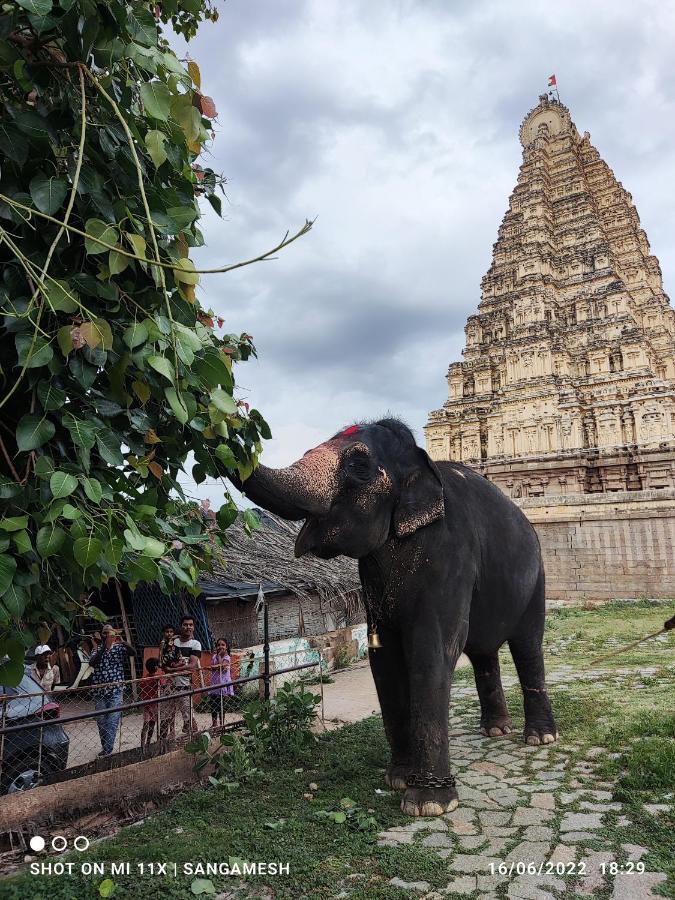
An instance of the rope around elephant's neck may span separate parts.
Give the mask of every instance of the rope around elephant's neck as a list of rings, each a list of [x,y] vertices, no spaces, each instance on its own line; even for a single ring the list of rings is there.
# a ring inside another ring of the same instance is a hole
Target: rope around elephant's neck
[[[610,658],[628,651],[646,641],[659,636],[671,630],[675,629],[675,614],[664,623],[663,628],[656,632],[643,637],[627,645],[617,649],[607,654],[593,660],[589,663],[589,667],[593,666]]]

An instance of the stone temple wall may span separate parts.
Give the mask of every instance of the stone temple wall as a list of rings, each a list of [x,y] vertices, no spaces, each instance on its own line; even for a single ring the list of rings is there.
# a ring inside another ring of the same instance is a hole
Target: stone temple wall
[[[645,596],[652,598],[675,598],[675,490],[617,492],[612,494],[580,495],[515,500],[535,527],[541,543],[545,566],[547,604],[580,604],[586,602]]]

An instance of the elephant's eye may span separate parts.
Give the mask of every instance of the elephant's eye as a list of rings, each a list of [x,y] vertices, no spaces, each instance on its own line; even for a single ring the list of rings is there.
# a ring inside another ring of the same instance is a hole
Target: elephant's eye
[[[361,452],[357,452],[352,454],[347,462],[347,471],[350,476],[356,480],[361,481],[369,481],[373,475],[373,467],[371,459],[366,453]]]

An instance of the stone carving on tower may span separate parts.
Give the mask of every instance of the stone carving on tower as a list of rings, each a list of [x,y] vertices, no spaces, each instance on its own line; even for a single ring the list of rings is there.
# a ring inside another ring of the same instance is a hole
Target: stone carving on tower
[[[449,396],[442,408],[431,412],[425,429],[428,451],[433,459],[459,460],[474,466],[512,497],[522,497],[675,487],[675,313],[664,291],[659,263],[652,254],[632,199],[585,134],[580,136],[565,105],[544,95],[519,128],[524,160],[494,247],[492,264],[483,279],[478,313],[468,318],[463,361],[450,364],[447,376]]]

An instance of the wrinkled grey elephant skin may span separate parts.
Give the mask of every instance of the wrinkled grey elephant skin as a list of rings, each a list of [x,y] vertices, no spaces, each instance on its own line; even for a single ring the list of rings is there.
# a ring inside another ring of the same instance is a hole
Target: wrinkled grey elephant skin
[[[524,740],[533,744],[553,742],[557,734],[545,683],[542,643],[544,623],[544,573],[537,535],[523,513],[488,480],[457,462],[434,463],[415,443],[411,431],[396,419],[384,419],[375,423],[351,426],[312,450],[286,469],[274,470],[262,466],[240,487],[252,501],[283,518],[305,521],[296,542],[296,557],[310,552],[324,559],[343,554],[358,559],[369,628],[377,631],[382,647],[368,652],[392,756],[385,780],[393,787],[404,791],[402,809],[410,815],[439,815],[458,805],[448,754],[448,713],[451,677],[459,656],[464,650],[473,664],[481,708],[481,731],[497,738],[512,729],[501,683],[497,650],[507,641],[523,688],[525,719]]]

